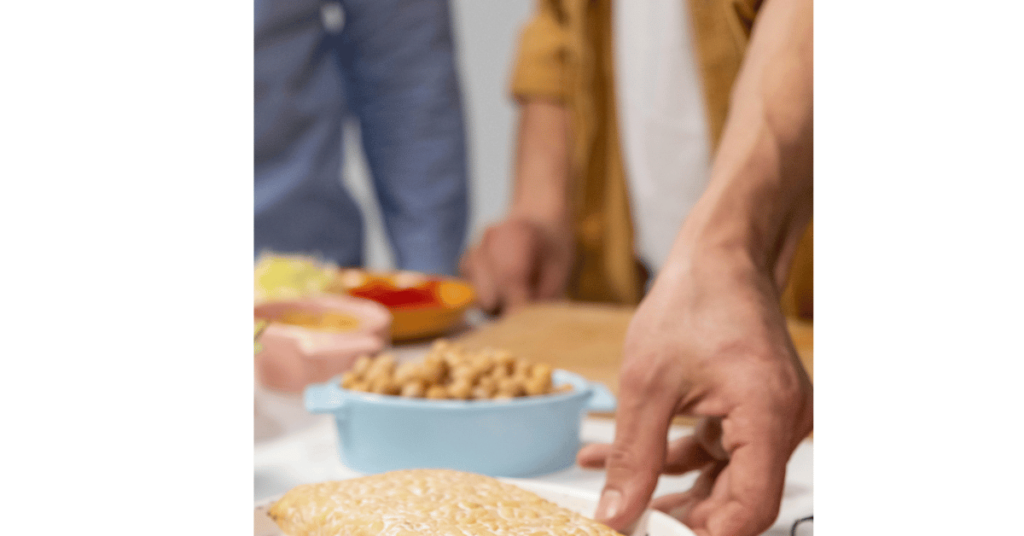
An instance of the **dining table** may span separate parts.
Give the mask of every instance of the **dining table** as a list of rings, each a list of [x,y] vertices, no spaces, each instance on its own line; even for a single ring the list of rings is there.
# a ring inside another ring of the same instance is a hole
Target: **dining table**
[[[616,394],[624,337],[635,308],[619,306],[564,302],[529,305],[500,318],[491,318],[478,311],[471,311],[462,327],[443,336],[468,348],[502,348],[528,361],[545,362],[603,384]],[[278,392],[256,384],[254,388],[256,412],[254,426],[254,500],[258,503],[272,499],[301,484],[358,477],[364,475],[345,466],[339,458],[339,440],[331,415],[312,415],[303,408],[302,394]],[[804,536],[813,534],[813,522],[801,522],[798,531],[793,532],[794,524],[813,516],[813,436],[801,442],[789,460],[780,512],[773,526],[763,534],[777,536],[796,534]],[[604,472],[573,467],[530,479],[572,488],[598,496],[604,481]],[[581,443],[610,443],[615,435],[615,416],[611,413],[590,413],[582,420]],[[788,328],[798,354],[813,382],[813,323],[790,319]],[[418,359],[428,351],[433,339],[395,343],[389,350],[399,362]],[[696,472],[677,476],[661,476],[655,496],[687,490],[695,482]],[[677,417],[670,428],[669,440],[691,434],[695,420],[687,417]]]

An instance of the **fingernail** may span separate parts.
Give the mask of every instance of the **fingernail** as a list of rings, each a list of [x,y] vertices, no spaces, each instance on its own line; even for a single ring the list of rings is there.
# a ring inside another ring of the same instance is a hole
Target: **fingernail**
[[[595,514],[595,518],[600,521],[607,521],[613,518],[620,512],[622,495],[619,491],[612,489],[608,489],[603,492]]]

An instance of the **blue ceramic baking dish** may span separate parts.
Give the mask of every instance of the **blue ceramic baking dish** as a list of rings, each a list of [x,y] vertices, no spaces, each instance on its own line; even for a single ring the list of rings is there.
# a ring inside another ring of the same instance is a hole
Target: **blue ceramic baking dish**
[[[562,369],[553,373],[553,384],[572,384],[573,390],[565,393],[500,401],[462,401],[417,399],[350,391],[341,388],[337,379],[327,383],[307,386],[304,396],[306,409],[313,413],[326,413],[334,416],[339,439],[341,460],[349,468],[366,474],[413,468],[448,468],[492,476],[515,477],[534,476],[560,470],[573,465],[580,445],[580,425],[586,411],[613,412],[616,405],[615,397],[604,386]]]

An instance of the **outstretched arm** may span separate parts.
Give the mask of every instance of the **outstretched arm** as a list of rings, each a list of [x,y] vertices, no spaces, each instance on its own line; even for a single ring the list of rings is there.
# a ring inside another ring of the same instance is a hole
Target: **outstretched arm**
[[[512,205],[504,218],[487,228],[478,242],[469,248],[462,261],[462,272],[475,286],[481,307],[491,312],[508,311],[533,301],[558,298],[564,295],[573,262],[574,242],[569,197],[571,143],[572,137],[570,116],[566,104],[566,82],[567,32],[553,0],[538,0],[534,15],[522,32],[513,75],[512,90],[520,105],[520,111],[514,175],[515,179]]]
[[[669,259],[634,318],[627,333],[614,444],[590,446],[579,454],[580,465],[607,468],[607,478],[597,516],[620,530],[638,517],[650,500],[660,474],[678,474],[696,470],[701,473],[691,491],[656,499],[654,506],[673,513],[702,535],[753,536],[769,528],[779,513],[787,460],[813,427],[812,387],[790,340],[778,302],[793,253],[812,212],[813,95],[812,72],[812,0],[767,0],[755,25],[749,50],[733,91],[731,109],[713,166],[710,185],[679,231]],[[666,436],[673,415],[686,414],[702,417],[694,435],[669,444]]]

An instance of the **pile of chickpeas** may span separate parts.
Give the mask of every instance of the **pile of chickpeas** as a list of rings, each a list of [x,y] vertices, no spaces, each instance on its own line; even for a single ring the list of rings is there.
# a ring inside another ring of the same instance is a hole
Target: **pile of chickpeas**
[[[368,356],[360,357],[349,372],[345,373],[341,382],[342,387],[349,390],[415,398],[473,400],[491,399],[496,400],[549,394],[571,390],[571,385],[554,386],[552,382],[552,366],[541,363],[531,363],[515,357],[506,351],[489,349],[470,351],[444,340],[438,340],[422,360],[397,364],[393,355],[382,354],[372,359]]]

